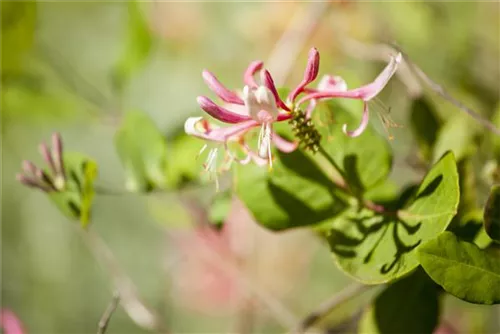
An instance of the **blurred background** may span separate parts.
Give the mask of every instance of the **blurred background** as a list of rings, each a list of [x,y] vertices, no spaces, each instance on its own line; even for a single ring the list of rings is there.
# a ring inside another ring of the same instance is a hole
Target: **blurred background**
[[[235,332],[275,333],[286,331],[286,322],[297,321],[352,281],[333,264],[328,248],[307,231],[298,230],[276,234],[264,230],[255,224],[238,200],[233,198],[223,231],[218,235],[195,227],[198,221],[209,219],[207,203],[216,189],[201,178],[202,161],[194,159],[203,142],[182,137],[183,122],[188,116],[201,115],[195,96],[210,94],[200,75],[204,68],[210,69],[230,88],[242,88],[242,74],[250,60],[264,59],[280,86],[300,81],[309,48],[315,45],[321,53],[320,75],[328,73],[343,76],[351,87],[370,82],[384,66],[388,56],[365,46],[387,42],[396,43],[432,78],[485,117],[491,117],[499,101],[500,77],[500,33],[499,4],[495,2],[368,2],[342,1],[326,3],[291,2],[287,3],[53,2],[2,2],[2,89],[1,93],[2,139],[2,306],[16,313],[29,333],[95,333],[98,321],[112,297],[113,288],[108,275],[99,265],[72,222],[62,216],[43,193],[23,187],[14,180],[23,159],[41,162],[37,147],[55,131],[61,133],[67,150],[85,152],[99,163],[98,187],[122,191],[97,192],[93,209],[92,227],[111,249],[123,270],[130,276],[144,300],[156,311],[170,330],[177,333],[212,333]],[[132,194],[124,191],[125,177],[112,140],[123,115],[126,111],[139,111],[151,116],[172,147],[172,159],[190,185],[187,192],[180,181],[175,191],[147,194]],[[379,97],[391,110],[391,118],[403,127],[392,129],[395,170],[392,177],[398,188],[423,176],[410,160],[417,149],[408,126],[411,99],[422,93],[417,83],[400,72]],[[467,304],[452,297],[445,297],[444,319],[460,333],[499,333],[500,308]],[[346,332],[342,324],[354,321],[375,290],[337,310],[318,327]],[[109,325],[108,333],[147,333],[137,326],[119,306]],[[433,94],[426,91],[442,120],[462,116],[460,111]],[[231,275],[206,256],[208,247],[239,266],[239,275]],[[252,296],[257,292],[284,310],[274,313]],[[371,121],[383,133],[376,116]],[[483,197],[489,188],[477,186]],[[475,123],[465,116],[466,124],[474,128]]]

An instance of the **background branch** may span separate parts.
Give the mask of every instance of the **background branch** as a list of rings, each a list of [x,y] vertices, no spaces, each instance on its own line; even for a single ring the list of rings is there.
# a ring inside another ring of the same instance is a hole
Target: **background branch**
[[[140,299],[135,286],[129,277],[123,271],[116,260],[113,254],[106,244],[96,232],[90,227],[86,230],[79,228],[78,229],[87,245],[101,265],[108,273],[112,280],[116,290],[121,300],[121,305],[132,320],[140,327],[150,330],[155,330],[164,333],[168,332],[162,326],[156,314]]]
[[[374,286],[368,285],[364,285],[356,283],[346,287],[346,288],[333,296],[329,299],[323,302],[317,309],[313,311],[304,318],[295,328],[292,332],[296,334],[300,333],[304,333],[306,330],[325,317],[330,314],[333,310],[354,297],[373,287]]]
[[[111,318],[116,309],[118,305],[120,300],[120,296],[118,292],[116,290],[113,295],[112,299],[102,316],[99,322],[97,334],[104,334],[106,331]]]

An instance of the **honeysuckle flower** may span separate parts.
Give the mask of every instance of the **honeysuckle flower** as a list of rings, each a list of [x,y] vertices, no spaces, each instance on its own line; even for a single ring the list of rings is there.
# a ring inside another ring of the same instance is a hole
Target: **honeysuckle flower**
[[[302,93],[306,91],[308,85],[315,80],[318,74],[319,62],[319,53],[314,47],[310,52],[303,79],[299,84],[288,96],[285,103],[280,97],[271,74],[264,67],[263,61],[252,61],[244,73],[243,80],[245,85],[239,94],[226,88],[211,72],[204,70],[202,75],[209,88],[224,102],[223,106],[218,105],[206,96],[199,96],[196,101],[204,111],[214,118],[231,126],[220,128],[199,117],[188,118],[185,123],[185,133],[207,140],[207,144],[203,146],[202,151],[211,146],[205,166],[206,169],[213,172],[215,168],[216,156],[222,145],[233,162],[246,163],[253,161],[259,164],[268,164],[271,169],[273,160],[271,146],[273,145],[283,152],[291,152],[297,148],[299,142],[291,142],[279,136],[273,129],[273,123],[287,121],[293,117],[291,112],[294,108],[295,99]],[[245,143],[245,136],[252,128],[260,127],[257,146],[255,152]],[[238,161],[227,149],[227,144],[231,141],[238,143],[247,157]],[[255,78],[257,74],[261,75],[259,82]]]
[[[23,184],[30,187],[37,188],[45,192],[60,191],[64,189],[66,182],[66,176],[63,159],[63,146],[61,136],[57,133],[52,134],[52,146],[51,150],[45,143],[40,144],[39,149],[41,154],[48,166],[49,173],[37,167],[31,162],[26,160],[22,162],[22,167],[24,174],[20,173],[16,175],[16,179]]]
[[[364,86],[350,90],[348,90],[346,82],[341,77],[328,75],[323,77],[319,84],[317,89],[307,89],[308,94],[301,98],[298,103],[299,105],[307,101],[315,104],[317,100],[331,98],[343,98],[358,99],[363,101],[363,112],[361,121],[357,129],[351,131],[347,130],[347,124],[343,124],[343,130],[345,134],[351,137],[357,137],[366,129],[369,119],[369,113],[368,102],[377,96],[397,70],[398,64],[401,62],[402,56],[400,52],[396,56],[392,57],[388,64],[373,82]],[[307,113],[310,114],[310,108]]]

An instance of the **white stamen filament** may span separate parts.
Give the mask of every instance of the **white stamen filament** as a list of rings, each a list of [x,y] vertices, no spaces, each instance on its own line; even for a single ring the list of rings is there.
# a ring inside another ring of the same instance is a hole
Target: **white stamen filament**
[[[216,185],[216,191],[220,190],[219,189],[219,185],[217,173],[217,158],[218,148],[211,148],[209,152],[205,163],[204,166],[205,169],[209,174],[210,179],[214,178]],[[203,151],[206,148],[202,148]]]
[[[272,138],[272,130],[271,123],[263,123],[259,134],[258,143],[258,151],[259,157],[264,159],[268,159],[269,165],[272,168],[271,142]]]

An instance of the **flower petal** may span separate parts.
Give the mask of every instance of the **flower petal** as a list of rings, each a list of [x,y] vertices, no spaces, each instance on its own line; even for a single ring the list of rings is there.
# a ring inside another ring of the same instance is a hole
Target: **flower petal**
[[[228,103],[243,105],[243,100],[235,93],[226,88],[217,78],[214,74],[206,70],[203,70],[202,75],[206,83],[212,91],[216,93],[219,98]]]
[[[273,79],[269,71],[265,70],[262,73],[262,81],[265,86],[271,91],[274,96],[276,104],[282,109],[287,110],[285,111],[290,111],[290,110],[286,104],[282,101],[279,95]]]
[[[303,80],[301,82],[289,95],[288,98],[289,101],[293,102],[298,95],[303,92],[305,87],[310,83],[315,80],[318,74],[319,70],[320,57],[319,53],[316,48],[311,48],[309,52],[308,60],[304,74]]]
[[[216,127],[201,117],[190,117],[185,121],[184,128],[186,134],[210,141],[219,142],[224,142],[232,137],[240,135],[245,132],[254,127],[260,124],[256,121],[252,120],[248,120],[231,126],[220,128]]]
[[[196,99],[198,103],[203,110],[213,117],[223,122],[228,123],[238,123],[249,120],[250,117],[238,114],[229,110],[219,106],[212,101],[208,98],[204,96],[200,96]]]
[[[392,57],[389,63],[386,67],[372,83],[355,89],[344,91],[331,90],[315,92],[309,94],[300,99],[297,104],[299,105],[311,99],[332,98],[342,98],[361,99],[365,101],[368,101],[377,95],[385,86],[389,80],[394,74],[402,58],[401,53],[399,53],[396,57]]]
[[[257,88],[258,84],[256,83],[254,78],[254,74],[262,69],[263,65],[263,61],[254,61],[249,64],[244,74],[244,81],[245,85],[249,86],[252,88]]]
[[[273,132],[272,139],[273,142],[278,149],[283,152],[288,153],[293,152],[298,146],[298,142],[291,142],[278,135],[276,132]]]
[[[344,124],[342,129],[345,134],[350,137],[356,137],[362,134],[366,128],[368,124],[369,120],[369,116],[368,103],[366,102],[365,101],[364,106],[363,113],[361,122],[357,129],[356,129],[352,131],[347,130],[347,124]]]
[[[323,77],[318,85],[318,91],[341,91],[339,92],[347,91],[347,85],[345,81],[342,77],[338,76],[327,75],[323,76]]]
[[[369,84],[359,88],[352,91],[354,92],[358,92],[363,100],[367,101],[371,99],[380,93],[380,92],[386,85],[397,69],[398,65],[401,61],[402,57],[401,53],[398,53],[398,56],[392,57],[389,63],[373,82]]]

